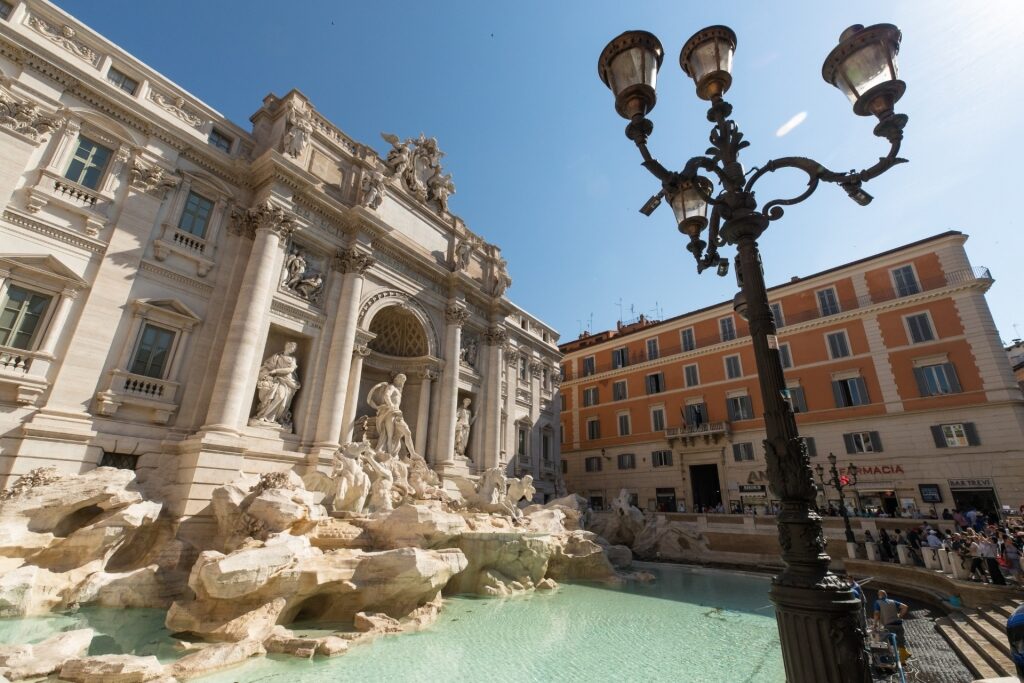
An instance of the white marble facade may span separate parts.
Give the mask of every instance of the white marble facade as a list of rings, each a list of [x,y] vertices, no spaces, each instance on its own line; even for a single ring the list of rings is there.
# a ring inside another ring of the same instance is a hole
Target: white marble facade
[[[177,516],[203,515],[213,488],[236,479],[239,472],[329,468],[340,444],[361,439],[369,389],[404,373],[402,411],[419,453],[441,474],[471,475],[499,466],[515,477],[531,474],[540,500],[555,495],[560,471],[557,404],[559,358],[555,331],[508,300],[509,267],[498,248],[473,233],[448,207],[455,188],[435,139],[385,136],[384,157],[327,121],[300,92],[267,96],[246,131],[46,1],[16,1],[0,25],[0,318],[0,487],[41,464],[81,473],[103,462],[136,467],[145,485],[160,492]],[[456,435],[457,409],[469,398],[474,418],[463,456]]]

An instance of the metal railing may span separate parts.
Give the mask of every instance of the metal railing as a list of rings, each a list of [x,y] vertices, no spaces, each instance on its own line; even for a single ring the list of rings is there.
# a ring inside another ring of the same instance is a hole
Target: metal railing
[[[720,421],[718,422],[710,422],[682,427],[669,428],[665,430],[665,435],[666,439],[680,438],[683,437],[720,434],[729,435],[731,428],[729,421]]]

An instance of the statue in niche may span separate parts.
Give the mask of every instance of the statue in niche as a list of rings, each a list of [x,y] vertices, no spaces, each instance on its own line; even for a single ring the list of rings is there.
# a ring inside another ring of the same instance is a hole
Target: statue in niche
[[[469,407],[471,403],[471,399],[467,397],[463,399],[461,408],[457,409],[456,414],[454,445],[455,454],[461,456],[465,456],[469,440],[470,430],[477,416],[471,413]]]
[[[311,116],[305,111],[292,104],[287,117],[288,129],[283,138],[283,144],[284,152],[290,156],[297,157],[302,154],[311,137],[313,125]]]
[[[376,426],[378,434],[376,450],[397,457],[402,449],[403,442],[410,455],[417,456],[410,428],[404,419],[400,407],[403,388],[406,382],[406,376],[399,372],[391,382],[380,382],[371,389],[367,397],[367,404],[376,411]]]
[[[301,280],[307,269],[307,262],[304,255],[299,249],[295,248],[286,258],[285,263],[284,286],[290,288],[294,288]]]
[[[294,354],[298,345],[294,342],[287,342],[284,346],[283,352],[274,354],[267,358],[260,367],[257,383],[257,391],[259,402],[257,409],[249,423],[256,425],[278,425],[290,429],[292,425],[290,406],[295,394],[301,386],[296,376],[298,365]]]
[[[384,195],[384,179],[382,174],[377,171],[366,172],[362,177],[361,182],[362,195],[360,205],[374,210],[378,208],[382,202]]]
[[[283,286],[301,298],[314,303],[318,302],[322,293],[324,281],[322,273],[310,267],[310,263],[306,254],[299,247],[294,247],[287,257],[284,262]]]
[[[476,338],[467,336],[462,342],[462,346],[460,350],[460,362],[471,367],[475,367],[478,356],[478,342]]]
[[[314,303],[318,301],[323,287],[323,278],[320,273],[312,272],[307,272],[298,283],[294,286],[294,290],[303,298]]]
[[[453,264],[453,271],[466,271],[469,266],[474,245],[472,241],[468,239],[461,239],[456,245]]]
[[[533,477],[529,474],[525,474],[521,479],[517,478],[508,479],[508,489],[506,497],[507,503],[519,513],[518,502],[524,498],[528,501],[532,502],[533,498],[536,493],[536,489],[533,485]]]
[[[507,269],[507,261],[499,257],[493,266],[491,288],[491,294],[494,296],[502,296],[512,283],[512,279],[509,275]]]

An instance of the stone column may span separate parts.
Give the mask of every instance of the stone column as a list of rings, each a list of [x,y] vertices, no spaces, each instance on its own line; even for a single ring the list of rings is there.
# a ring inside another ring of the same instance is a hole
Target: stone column
[[[544,366],[537,360],[532,360],[528,362],[529,376],[529,384],[531,397],[530,418],[532,426],[530,435],[531,451],[531,465],[530,472],[537,483],[541,482],[543,465],[542,458],[542,435],[539,427],[540,417],[541,389],[541,377]]]
[[[419,389],[418,406],[416,425],[416,432],[414,437],[416,450],[421,456],[426,457],[425,452],[427,439],[432,383],[438,376],[436,369],[431,366],[426,366],[419,371],[421,382]]]
[[[445,364],[441,378],[441,394],[439,410],[439,418],[438,451],[434,458],[440,463],[452,463],[455,459],[454,449],[455,417],[458,403],[459,357],[461,346],[461,328],[470,315],[464,305],[452,300],[447,307],[445,313],[447,323],[445,341]]]
[[[329,454],[336,450],[345,424],[346,395],[353,404],[359,399],[350,392],[349,377],[354,361],[352,357],[355,344],[359,302],[361,298],[365,271],[373,265],[374,260],[364,252],[354,249],[340,249],[331,266],[344,274],[341,292],[333,326],[317,427],[314,448]]]
[[[518,388],[518,366],[520,359],[518,348],[507,342],[502,347],[502,353],[504,357],[505,369],[505,388],[504,405],[506,417],[505,432],[505,465],[517,458],[516,421],[516,396]]]
[[[370,349],[365,344],[359,343],[352,348],[351,363],[347,384],[347,400],[345,401],[341,429],[341,442],[346,443],[353,440],[354,425],[359,399],[359,390],[361,379],[363,360],[370,355]]]
[[[78,291],[74,289],[64,289],[62,293],[56,309],[48,326],[39,348],[39,352],[48,356],[53,356],[61,332],[65,326],[74,301],[77,297]]]
[[[481,416],[477,421],[480,431],[479,435],[481,459],[477,464],[479,471],[499,466],[501,441],[501,405],[502,401],[501,384],[502,345],[507,341],[507,333],[503,326],[491,326],[483,335],[484,351],[484,394],[481,405],[477,407]]]
[[[211,431],[236,432],[246,420],[255,385],[255,376],[251,376],[258,355],[264,347],[269,308],[279,273],[283,239],[294,229],[294,217],[268,201],[256,207],[235,214],[235,229],[252,236],[254,242],[238,293],[237,301],[225,342],[224,360],[218,372],[204,430]]]

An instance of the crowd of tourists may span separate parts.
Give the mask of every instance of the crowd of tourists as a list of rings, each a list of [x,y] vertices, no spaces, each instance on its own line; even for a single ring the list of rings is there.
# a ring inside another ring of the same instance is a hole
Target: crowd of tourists
[[[955,528],[943,530],[931,526],[927,521],[904,532],[899,529],[888,531],[879,527],[877,539],[868,529],[864,533],[865,543],[876,545],[881,561],[899,562],[899,547],[903,545],[914,566],[924,566],[923,552],[927,549],[942,549],[950,551],[958,557],[962,568],[969,571],[970,580],[1006,586],[1008,577],[1019,586],[1024,586],[1024,575],[1021,568],[1021,556],[1024,551],[1024,526],[1006,526],[995,514],[984,514],[972,508],[964,512],[944,510],[942,519],[954,522]]]

